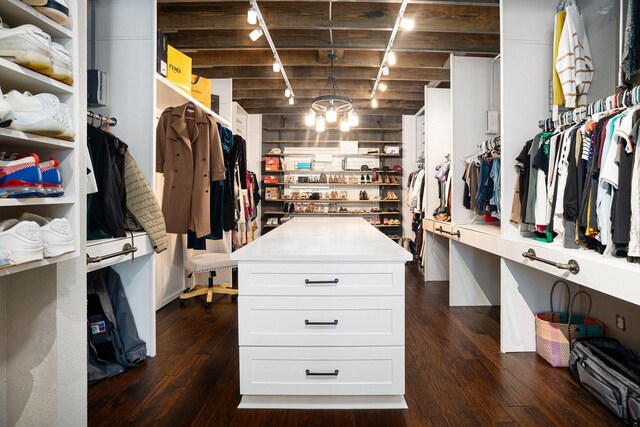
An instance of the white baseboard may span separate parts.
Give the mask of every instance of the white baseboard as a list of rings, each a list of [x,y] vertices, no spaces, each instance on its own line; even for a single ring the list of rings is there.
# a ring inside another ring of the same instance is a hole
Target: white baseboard
[[[276,395],[272,396],[260,395],[243,395],[238,408],[243,409],[407,409],[408,407],[403,395],[367,396],[284,396]]]

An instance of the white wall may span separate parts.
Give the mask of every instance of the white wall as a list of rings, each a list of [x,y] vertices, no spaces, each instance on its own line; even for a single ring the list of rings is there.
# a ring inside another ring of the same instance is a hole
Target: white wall
[[[5,287],[0,283],[0,427],[3,427],[7,425],[7,421],[6,417],[7,411],[6,403],[7,397],[7,375],[6,348],[7,343],[6,338],[6,323],[7,319],[6,315],[5,296]]]

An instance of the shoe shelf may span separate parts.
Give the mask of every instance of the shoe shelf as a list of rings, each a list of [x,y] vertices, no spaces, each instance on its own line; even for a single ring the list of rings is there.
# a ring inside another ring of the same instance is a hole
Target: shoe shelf
[[[351,133],[355,133],[359,131],[368,131],[391,132],[402,132],[402,127],[358,127],[352,129]],[[262,129],[267,132],[290,131],[308,131],[312,128],[306,127],[268,127]],[[326,128],[324,132],[340,132],[340,128]]]
[[[51,265],[61,262],[70,260],[74,258],[78,255],[76,252],[72,252],[59,256],[31,262],[25,263],[3,268],[0,269],[0,277],[6,276],[40,267]]]
[[[22,132],[7,128],[0,128],[0,145],[4,148],[13,148],[20,149],[31,148],[35,149],[42,148],[52,148],[71,149],[75,147],[74,143],[69,141]]]
[[[354,170],[285,170],[269,171],[263,170],[263,175],[278,174],[282,174],[287,173],[296,175],[299,174],[313,174],[318,175],[323,173],[326,174],[361,174],[374,172],[372,170],[368,171]],[[401,175],[401,173],[395,172],[391,170],[387,171],[378,170],[377,173],[392,175]]]
[[[0,83],[5,94],[10,90],[14,89],[21,92],[28,91],[34,94],[45,93],[50,93],[58,95],[63,95],[72,94],[74,89],[73,87],[65,84],[34,71],[26,68],[2,58],[0,58]]]
[[[75,204],[76,200],[72,197],[63,196],[61,197],[44,197],[40,198],[36,197],[32,198],[4,198],[0,199],[0,207],[27,206],[55,205]]]
[[[401,215],[401,212],[363,212],[359,213],[355,212],[337,212],[333,213],[323,212],[315,212],[311,213],[303,212],[293,212],[269,211],[265,211],[262,215],[279,215],[283,216],[290,215],[295,216],[302,215],[325,214],[333,216],[372,216],[387,215],[389,216],[396,215],[394,216]]]
[[[291,186],[314,187],[342,186],[346,187],[398,187],[402,185],[398,183],[394,184],[372,183],[359,183],[355,184],[341,183],[263,183],[264,186]]]
[[[164,77],[156,74],[156,80],[157,104],[158,108],[164,109],[173,106],[178,106],[190,102],[202,109],[209,115],[215,118],[216,121],[227,127],[232,128],[232,126],[230,122],[201,103]]]
[[[301,199],[272,199],[270,200],[264,199],[263,202],[281,202],[314,203],[332,203],[336,202],[345,203],[398,203],[401,201],[399,199],[393,200],[375,200],[341,199],[323,199],[319,200]]]
[[[342,140],[329,140],[311,141],[307,141],[298,139],[296,140],[273,140],[263,141],[263,144],[297,144],[315,146],[322,146],[326,144],[339,144]],[[371,145],[394,145],[398,146],[402,145],[402,141],[391,141],[369,140],[358,140],[358,144]]]
[[[401,158],[401,155],[375,154],[332,154],[333,157],[340,158]],[[264,154],[263,157],[277,157],[281,158],[290,157],[302,157],[306,158],[313,157],[315,156],[312,154],[303,154],[305,153],[297,154],[291,153],[289,154]]]
[[[0,3],[0,17],[6,22],[11,22],[13,26],[17,26],[27,24],[32,24],[38,27],[47,33],[53,38],[73,38],[73,32],[69,29],[57,23],[20,0],[2,0]]]

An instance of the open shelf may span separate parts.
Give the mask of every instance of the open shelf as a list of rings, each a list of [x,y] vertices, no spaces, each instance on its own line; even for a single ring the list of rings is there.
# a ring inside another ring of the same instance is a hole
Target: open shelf
[[[322,203],[330,203],[334,202],[347,203],[399,203],[401,200],[356,200],[334,199],[311,200],[307,199],[272,199],[270,200],[264,199],[263,202],[289,202]]]
[[[392,184],[362,183],[353,184],[343,183],[263,183],[264,186],[292,186],[315,187],[327,187],[332,186],[355,187],[398,187],[402,185],[400,183]]]
[[[32,198],[8,198],[0,199],[0,207],[21,206],[28,206],[51,205],[58,205],[71,204],[75,203],[75,199],[66,195],[61,197],[54,197]]]
[[[62,26],[25,3],[19,0],[2,0],[0,3],[0,15],[3,21],[14,27],[26,24],[32,24],[38,27],[48,34],[53,38],[71,38],[73,35],[72,31]]]
[[[375,154],[330,154],[333,156],[331,157],[344,158],[401,158],[401,155]],[[303,158],[315,157],[315,154],[303,153],[295,154],[297,153],[288,153],[286,154],[264,154],[263,157],[277,157],[281,158],[288,157],[305,157]]]
[[[22,149],[29,148],[55,148],[70,149],[75,147],[75,143],[64,140],[27,133],[22,132],[7,128],[0,128],[0,145],[3,149],[8,148]]]
[[[373,172],[372,170],[367,171],[355,170],[278,170],[276,171],[263,171],[263,174],[267,175],[272,174],[282,174],[286,173],[293,174],[314,174],[318,175],[323,173],[326,174],[369,174]],[[401,175],[401,172],[387,171],[377,170],[376,172],[378,173],[394,175]]]
[[[344,212],[330,213],[320,212],[320,214],[324,214],[332,216],[370,216],[387,215],[389,216],[396,215],[394,216],[401,215],[401,212],[363,212],[359,213],[353,212]],[[266,215],[280,215],[284,216],[289,215],[295,216],[302,215],[313,215],[319,213],[295,212],[287,213],[289,212],[266,211],[261,214]]]
[[[21,92],[27,91],[34,94],[45,93],[51,93],[56,95],[73,93],[73,87],[65,84],[34,71],[21,66],[0,57],[0,84],[5,94],[11,90],[17,90]]]
[[[61,262],[70,260],[74,258],[78,255],[76,252],[71,252],[73,253],[64,254],[60,256],[45,259],[26,263],[0,269],[0,277],[2,277],[17,273],[22,272],[36,268],[54,264]]]
[[[370,131],[393,132],[402,132],[402,127],[353,127],[349,133],[361,131]],[[309,131],[315,129],[312,127],[270,127],[266,128],[262,129],[269,132],[280,131]],[[340,128],[326,128],[324,132],[340,132]]]
[[[231,123],[215,112],[208,108],[164,77],[156,74],[157,103],[157,107],[163,109],[178,106],[186,103],[191,102],[203,110],[209,115],[213,116],[217,122],[231,129]]]
[[[263,141],[263,144],[297,144],[317,146],[321,146],[325,144],[338,144],[343,140],[324,140],[316,141],[302,140],[298,139],[296,140],[273,140]],[[404,143],[401,141],[391,141],[369,140],[360,140],[359,138],[358,142],[359,144],[374,145],[378,144],[381,145],[401,145]]]

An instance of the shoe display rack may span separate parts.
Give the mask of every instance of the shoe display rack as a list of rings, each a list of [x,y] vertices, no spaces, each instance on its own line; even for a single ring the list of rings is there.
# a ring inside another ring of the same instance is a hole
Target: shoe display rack
[[[16,240],[0,238],[0,258],[10,260],[18,251],[27,249],[20,244],[40,235],[43,243],[40,259],[3,266],[0,273],[0,425],[75,424],[86,399],[86,371],[77,368],[86,365],[86,278],[85,253],[82,243],[85,227],[84,152],[82,148],[86,140],[86,65],[86,2],[69,2],[70,23],[62,26],[21,0],[1,0],[0,6],[3,40],[0,62],[0,87],[4,96],[13,92],[13,99],[22,97],[27,104],[42,103],[33,122],[60,123],[59,130],[64,126],[64,140],[61,133],[52,131],[49,136],[38,135],[25,128],[0,127],[0,151],[4,160],[0,190],[0,221],[17,219]],[[27,214],[53,219],[60,234],[73,235],[73,242],[66,242],[65,254],[48,257],[47,250],[54,242],[44,235],[50,232]],[[40,185],[31,168],[26,174],[22,166],[13,168],[13,161],[27,158],[33,154],[37,155],[28,162],[40,167],[41,176],[53,166],[56,177],[61,177],[63,194],[46,191],[47,179]],[[48,76],[55,74],[57,65],[54,53],[54,42],[71,56],[71,63],[65,62],[65,71],[74,77],[67,84]],[[13,116],[12,126],[25,123],[14,120],[28,110],[0,96],[4,114]],[[28,48],[36,31],[42,44],[36,56]],[[34,30],[22,45],[17,41],[28,28]],[[41,230],[20,228],[21,223],[39,224]],[[65,120],[59,120],[54,111],[65,111]],[[74,408],[62,413],[59,408]],[[51,157],[58,161],[49,163]]]
[[[385,154],[385,146],[402,147],[402,116],[365,116],[360,118],[360,126],[342,134],[337,128],[329,128],[321,134],[303,125],[304,115],[263,115],[262,160],[262,232],[267,232],[296,216],[345,216],[362,217],[392,239],[399,240],[402,234],[402,198],[403,192],[402,171],[396,167],[402,166],[402,150],[397,154]],[[358,153],[345,154],[340,152],[341,141],[358,141]],[[268,164],[278,159],[278,170]]]

